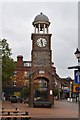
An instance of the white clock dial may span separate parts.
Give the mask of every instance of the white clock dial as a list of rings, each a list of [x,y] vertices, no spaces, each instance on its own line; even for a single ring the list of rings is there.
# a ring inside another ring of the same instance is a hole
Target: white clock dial
[[[45,38],[39,38],[37,41],[37,45],[40,47],[45,47],[47,44],[47,42]]]

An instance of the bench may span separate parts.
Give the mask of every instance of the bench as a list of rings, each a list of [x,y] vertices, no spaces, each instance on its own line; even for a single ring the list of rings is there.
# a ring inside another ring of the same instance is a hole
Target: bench
[[[18,115],[20,116],[16,115],[9,115],[3,116],[4,115],[0,116],[1,120],[5,120],[3,119],[7,120],[5,119],[10,120],[18,120],[19,117],[19,120],[31,120],[31,116],[25,115]]]
[[[6,112],[1,114],[3,115],[1,116],[22,116],[20,115],[24,116],[26,115],[27,116],[28,116],[28,112]]]
[[[29,120],[31,119],[31,116],[29,116],[27,111],[23,112],[25,111],[20,111],[20,110],[16,108],[17,109],[2,109],[1,113],[2,111],[2,115],[0,117],[1,119],[0,120]],[[18,118],[19,118],[20,119],[18,119]]]
[[[51,102],[41,101],[38,101],[34,102],[33,106],[37,108],[51,108],[52,104]]]
[[[3,116],[4,115],[16,114],[20,111],[19,110],[13,109],[5,109],[1,111]]]

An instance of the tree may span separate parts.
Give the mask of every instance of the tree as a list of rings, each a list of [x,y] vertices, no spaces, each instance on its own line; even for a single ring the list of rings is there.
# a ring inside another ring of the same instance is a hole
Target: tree
[[[29,88],[28,87],[24,87],[22,91],[22,96],[25,98],[29,96]]]
[[[4,39],[1,41],[2,49],[2,82],[5,82],[3,81],[8,82],[10,80],[10,76],[12,76],[15,69],[15,63],[13,59],[11,58],[12,52],[11,54],[11,49],[9,48],[9,44],[8,44],[6,39]]]
[[[2,57],[10,57],[12,55],[11,50],[9,47],[9,44],[8,44],[6,39],[3,39],[2,42]]]
[[[55,88],[54,92],[54,96],[58,96],[59,94],[59,89],[57,88]]]

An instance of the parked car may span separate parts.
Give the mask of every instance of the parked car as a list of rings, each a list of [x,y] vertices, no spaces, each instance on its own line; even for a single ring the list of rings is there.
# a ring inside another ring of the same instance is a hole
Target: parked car
[[[11,103],[17,103],[19,101],[19,97],[14,95],[10,96],[10,99]]]
[[[29,98],[23,98],[23,102],[25,103],[29,103]]]

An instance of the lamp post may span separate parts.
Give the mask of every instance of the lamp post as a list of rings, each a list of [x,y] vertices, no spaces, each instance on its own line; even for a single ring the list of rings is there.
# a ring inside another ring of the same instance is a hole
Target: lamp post
[[[74,53],[76,57],[78,59],[78,72],[79,74],[78,74],[78,81],[80,85],[80,52],[79,49],[77,48],[76,52]],[[80,92],[79,92],[79,120],[80,120]],[[79,88],[80,89],[80,88]],[[80,91],[80,90],[79,91]]]
[[[74,53],[76,57],[78,60],[78,65],[80,65],[80,52],[78,48],[77,49],[75,53]]]
[[[70,80],[70,102],[72,102],[72,82]]]

